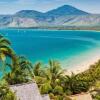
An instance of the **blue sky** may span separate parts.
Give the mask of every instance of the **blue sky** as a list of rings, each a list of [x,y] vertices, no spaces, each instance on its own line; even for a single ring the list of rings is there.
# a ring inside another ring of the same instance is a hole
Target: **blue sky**
[[[12,14],[20,10],[27,10],[25,9],[30,10],[28,9],[35,10],[45,12],[52,9],[56,8],[63,5],[71,5],[85,11],[93,13],[100,13],[100,0],[0,0],[0,14]]]

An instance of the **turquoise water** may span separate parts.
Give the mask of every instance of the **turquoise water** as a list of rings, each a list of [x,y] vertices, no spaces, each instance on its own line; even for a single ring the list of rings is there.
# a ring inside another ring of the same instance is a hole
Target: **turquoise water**
[[[52,59],[57,60],[61,62],[65,60],[65,59],[67,60],[73,58],[75,56],[79,56],[80,54],[84,54],[85,52],[89,52],[91,50],[95,48],[98,48],[100,43],[100,32],[86,31],[57,31],[41,30],[23,29],[0,29],[0,33],[1,33],[5,36],[11,41],[13,49],[15,50],[17,54],[22,55],[23,55],[33,62],[33,63],[39,61],[43,61],[41,62],[47,63],[49,59]]]

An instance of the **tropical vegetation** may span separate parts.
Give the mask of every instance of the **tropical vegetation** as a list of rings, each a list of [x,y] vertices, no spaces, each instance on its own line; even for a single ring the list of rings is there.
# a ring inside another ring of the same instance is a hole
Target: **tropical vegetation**
[[[16,97],[14,93],[9,89],[9,85],[19,84],[24,83],[31,82],[29,81],[35,80],[38,85],[41,94],[49,94],[51,99],[54,100],[70,100],[69,96],[71,95],[83,93],[81,92],[90,92],[94,100],[100,100],[100,61],[91,66],[90,67],[87,71],[77,74],[71,73],[73,74],[69,75],[65,74],[63,69],[62,69],[60,64],[58,61],[50,60],[48,64],[46,65],[45,65],[40,62],[37,63],[33,65],[28,59],[22,56],[18,56],[11,47],[11,44],[8,39],[7,39],[2,36],[0,36],[0,55],[1,67],[0,72],[2,73],[1,80],[3,83],[0,82],[0,96],[1,100],[16,100]],[[94,95],[93,91],[94,92],[95,90],[96,94]]]
[[[1,82],[0,80],[0,100],[17,100],[16,96],[15,95],[10,89],[6,81],[2,80]]]

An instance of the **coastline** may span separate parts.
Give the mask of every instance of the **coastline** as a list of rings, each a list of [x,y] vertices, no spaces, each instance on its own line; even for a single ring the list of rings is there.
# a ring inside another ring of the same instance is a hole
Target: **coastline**
[[[100,57],[95,58],[97,59],[92,59],[92,60],[80,65],[80,66],[73,68],[68,69],[66,73],[68,73],[70,76],[73,71],[74,74],[78,74],[83,72],[89,69],[91,65],[95,64],[99,59],[100,61]]]
[[[99,59],[100,61],[100,51],[98,50],[94,52],[90,52],[87,56],[89,57],[86,57],[85,54],[83,58],[85,59],[81,59],[74,64],[73,63],[72,68],[70,64],[70,67],[69,67],[65,69],[64,68],[65,75],[71,75],[72,73],[77,74],[81,73],[89,69],[91,65],[96,64],[94,63],[98,62]],[[78,60],[77,57],[76,59]],[[79,62],[78,64],[76,63]]]
[[[6,27],[0,28],[1,29],[19,29],[17,30],[22,29],[27,29],[40,30],[44,30],[48,31],[46,30],[53,31],[89,31],[100,32],[100,26],[94,26],[92,27],[93,26],[90,27],[86,26],[88,27],[84,26],[74,26],[76,27],[72,26],[68,26],[64,27],[63,26],[61,27],[57,27],[53,26],[55,27],[51,27],[47,26],[49,27],[45,26],[46,27],[39,26],[41,27]]]
[[[85,57],[84,59],[79,60],[83,55],[82,55],[77,59],[77,57],[76,58],[74,58],[75,61],[76,59],[80,61],[77,61],[77,63],[76,62],[72,62],[72,64],[75,64],[71,66],[72,65],[68,66],[68,68],[65,67],[66,68],[65,70],[65,72],[67,75],[68,73],[71,74],[72,71],[73,73],[78,74],[78,73],[84,72],[86,70],[89,69],[90,65],[94,64],[96,62],[100,59],[100,55],[97,55],[100,54],[100,51],[99,51],[100,50],[100,47],[98,51],[94,51],[92,52],[93,54],[92,55],[90,54],[89,56],[88,53],[84,55],[88,55],[88,57]],[[46,31],[48,30],[48,31],[91,31],[91,32],[100,32],[100,31],[93,31],[93,30],[53,30],[52,29],[50,30],[50,29],[47,29]],[[67,66],[66,64],[61,64]],[[70,59],[73,60],[73,58]],[[90,57],[89,59],[88,57]],[[66,62],[66,60],[64,62]],[[97,53],[97,52],[99,52]],[[38,30],[38,29],[37,29]],[[45,30],[44,30],[45,31]],[[96,52],[96,53],[95,53]]]

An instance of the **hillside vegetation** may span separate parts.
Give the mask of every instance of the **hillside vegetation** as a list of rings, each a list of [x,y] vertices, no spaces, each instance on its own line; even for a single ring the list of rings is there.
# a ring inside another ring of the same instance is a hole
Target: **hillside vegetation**
[[[46,67],[45,66],[45,65],[40,62],[37,63],[33,65],[29,60],[24,57],[16,55],[15,51],[11,48],[11,45],[8,39],[7,39],[2,36],[0,36],[0,54],[1,68],[2,76],[1,81],[4,83],[0,84],[0,96],[1,100],[16,100],[16,97],[14,93],[13,94],[9,88],[9,85],[12,85],[25,83],[35,80],[38,85],[41,94],[49,94],[51,99],[54,100],[70,100],[68,96],[82,93],[83,92],[90,92],[94,99],[95,100],[100,100],[100,61],[99,61],[93,65],[91,65],[89,69],[82,73],[80,73],[76,75],[73,73],[70,75],[65,75],[63,70],[59,62],[52,60],[51,59]],[[96,92],[95,94],[92,92]],[[8,60],[9,58],[9,62]],[[10,70],[7,70],[8,69]]]

